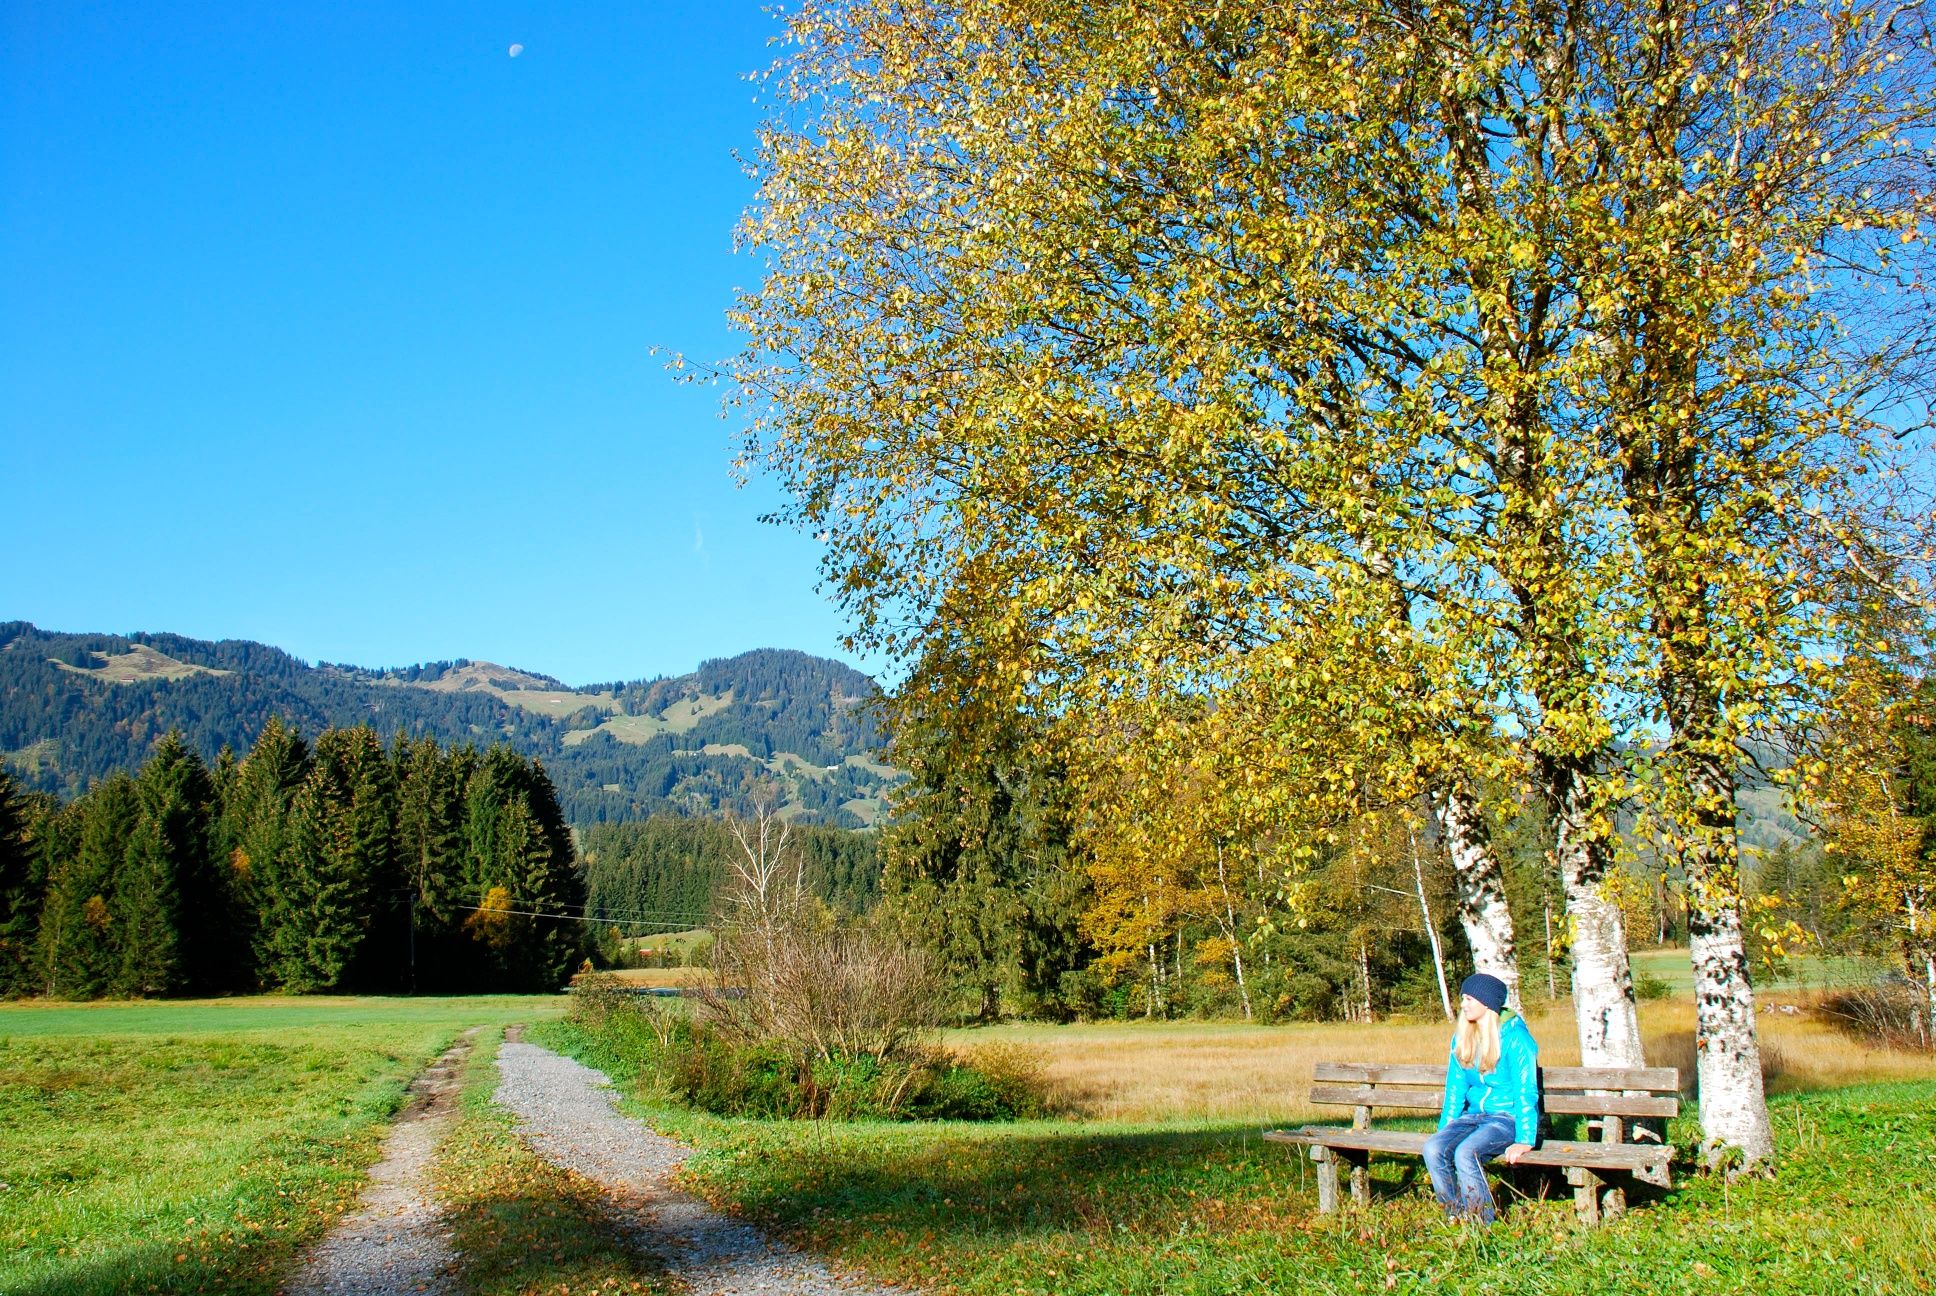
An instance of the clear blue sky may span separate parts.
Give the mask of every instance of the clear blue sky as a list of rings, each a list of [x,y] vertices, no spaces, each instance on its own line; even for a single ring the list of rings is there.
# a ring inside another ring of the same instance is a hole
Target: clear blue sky
[[[381,666],[466,656],[545,671],[573,683],[684,672],[705,658],[770,644],[838,655],[839,614],[813,590],[816,550],[806,538],[756,521],[771,493],[733,487],[728,471],[734,427],[719,417],[719,391],[676,386],[652,345],[717,359],[735,344],[722,319],[734,286],[757,279],[758,265],[732,253],[732,228],[751,191],[733,151],[751,152],[760,109],[745,75],[771,62],[778,24],[752,0],[675,3],[194,4],[7,0],[0,21],[0,512],[10,544],[0,579],[0,616],[62,630],[155,630],[266,641],[308,658]]]

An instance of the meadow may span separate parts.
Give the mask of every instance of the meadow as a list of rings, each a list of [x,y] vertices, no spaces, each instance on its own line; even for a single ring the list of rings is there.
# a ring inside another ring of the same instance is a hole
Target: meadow
[[[1066,1026],[1023,1023],[945,1032],[948,1046],[971,1054],[981,1048],[1019,1047],[1033,1056],[1059,1105],[1083,1119],[1124,1121],[1231,1120],[1259,1125],[1336,1118],[1303,1101],[1313,1063],[1322,1060],[1441,1061],[1449,1034],[1442,1020],[1400,1020],[1367,1025],[1338,1022],[1270,1026],[1218,1021],[1096,1023]],[[1818,1012],[1816,993],[1775,993],[1762,997],[1758,1022],[1770,1092],[1807,1092],[1894,1080],[1936,1080],[1936,1058],[1872,1045],[1839,1030]],[[1691,998],[1675,996],[1638,1005],[1649,1064],[1677,1067],[1691,1096],[1694,1073],[1694,1013]],[[1569,1001],[1531,1001],[1526,1012],[1547,1065],[1574,1065],[1580,1060]]]
[[[563,1011],[561,996],[403,999],[255,997],[206,1001],[0,1005],[0,1291],[12,1296],[89,1296],[128,1292],[272,1292],[302,1244],[316,1237],[354,1199],[410,1077],[468,1027],[548,1019]]]
[[[691,1189],[841,1262],[887,1280],[977,1296],[999,1293],[1472,1292],[1928,1292],[1936,1290],[1936,1057],[1862,1045],[1819,1018],[1809,995],[1770,994],[1761,1021],[1782,1168],[1776,1177],[1738,1180],[1682,1173],[1678,1186],[1595,1231],[1578,1227],[1565,1186],[1528,1171],[1515,1179],[1505,1220],[1488,1233],[1444,1223],[1430,1201],[1416,1160],[1375,1165],[1376,1208],[1320,1218],[1308,1161],[1257,1136],[1270,1125],[1336,1117],[1303,1101],[1312,1063],[1318,1059],[1435,1060],[1446,1048],[1442,1021],[1260,1026],[1226,1022],[1019,1024],[947,1033],[950,1048],[1026,1053],[1064,1107],[1060,1118],[1002,1125],[747,1121],[650,1108],[634,1095],[633,1112],[702,1149],[684,1171]],[[1642,1005],[1651,1061],[1693,1071],[1692,1002],[1676,997]],[[532,1035],[614,1073],[627,1088],[627,1060],[566,1020]],[[1549,1064],[1578,1060],[1568,1004],[1533,1004],[1531,1018]],[[1669,1134],[1691,1158],[1698,1135],[1691,1102]]]
[[[492,1103],[491,1045],[507,1024],[612,1071],[634,1112],[701,1149],[684,1173],[691,1189],[856,1269],[939,1293],[1475,1292],[1735,1292],[1750,1280],[1758,1292],[1931,1292],[1936,1265],[1936,1058],[1861,1045],[1816,1017],[1806,994],[1773,994],[1762,1016],[1783,1166],[1775,1179],[1694,1178],[1596,1231],[1580,1231],[1555,1184],[1525,1175],[1502,1225],[1483,1234],[1439,1222],[1413,1162],[1375,1167],[1376,1208],[1319,1218],[1308,1162],[1257,1137],[1265,1127],[1315,1116],[1302,1101],[1311,1063],[1321,1057],[1432,1059],[1445,1047],[1442,1021],[1258,1026],[1226,1022],[1020,1024],[946,1033],[950,1048],[1026,1056],[1062,1105],[1057,1118],[1009,1124],[758,1122],[646,1107],[623,1058],[564,1018],[562,997],[439,999],[254,998],[182,1003],[0,1006],[0,1291],[32,1296],[146,1291],[272,1293],[297,1256],[354,1198],[409,1076],[466,1027],[482,1026],[458,1112],[433,1175],[466,1261],[463,1288],[480,1296],[569,1291],[637,1292],[664,1288],[612,1239],[591,1186],[536,1159]],[[1642,1005],[1652,1059],[1691,1066],[1692,1004],[1675,997]],[[1566,1004],[1534,1004],[1532,1020],[1550,1063],[1572,1060]],[[1690,1118],[1670,1132],[1684,1146],[1697,1136]]]

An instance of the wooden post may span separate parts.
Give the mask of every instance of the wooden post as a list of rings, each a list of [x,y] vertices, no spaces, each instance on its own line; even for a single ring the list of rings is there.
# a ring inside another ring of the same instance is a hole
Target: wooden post
[[[1576,1211],[1582,1224],[1590,1227],[1600,1223],[1599,1189],[1600,1179],[1593,1171],[1583,1167],[1567,1167],[1566,1178],[1574,1187]]]
[[[1309,1155],[1317,1167],[1319,1214],[1328,1214],[1337,1211],[1339,1204],[1339,1181],[1335,1155],[1329,1149],[1322,1146],[1313,1146]]]
[[[1603,1142],[1616,1144],[1624,1142],[1625,1128],[1623,1118],[1615,1115],[1607,1115],[1602,1125],[1601,1138]],[[1624,1187],[1614,1187],[1607,1190],[1604,1201],[1609,1215],[1617,1215],[1623,1213],[1627,1207]]]
[[[1371,1201],[1368,1164],[1369,1152],[1357,1151],[1350,1154],[1351,1160],[1350,1185],[1352,1198],[1355,1204],[1367,1207]]]

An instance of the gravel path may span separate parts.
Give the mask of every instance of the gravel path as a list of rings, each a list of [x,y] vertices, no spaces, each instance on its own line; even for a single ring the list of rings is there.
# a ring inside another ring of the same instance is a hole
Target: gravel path
[[[660,1259],[693,1296],[899,1296],[902,1290],[844,1277],[750,1225],[728,1218],[670,1184],[670,1175],[691,1152],[689,1148],[617,1112],[607,1077],[570,1059],[524,1042],[505,1042],[499,1054],[500,1084],[494,1100],[521,1119],[521,1132],[539,1154],[598,1183],[634,1244]]]
[[[288,1296],[414,1296],[441,1296],[456,1291],[452,1280],[458,1261],[442,1211],[430,1193],[426,1178],[434,1153],[447,1128],[474,1032],[466,1032],[455,1045],[412,1082],[404,1109],[392,1127],[359,1206],[308,1253],[300,1270],[284,1290]]]

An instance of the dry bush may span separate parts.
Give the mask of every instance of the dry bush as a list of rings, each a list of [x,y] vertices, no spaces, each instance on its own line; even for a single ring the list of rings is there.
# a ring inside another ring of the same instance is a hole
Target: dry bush
[[[943,997],[936,973],[924,952],[874,925],[839,921],[807,892],[799,852],[788,850],[790,826],[762,805],[753,820],[732,823],[741,851],[725,894],[713,952],[713,984],[698,993],[700,1021],[743,1046],[777,1047],[802,1065],[848,1059],[926,1061],[932,1052],[931,1035]]]
[[[1902,1049],[1928,1050],[1932,1045],[1928,1035],[1929,1007],[1923,992],[1902,979],[1884,979],[1870,985],[1839,990],[1823,995],[1814,1005],[1815,1012],[1836,1027],[1873,1045]]]
[[[697,998],[702,1020],[726,1036],[747,1044],[777,1045],[797,1060],[869,1057],[882,1060],[924,1053],[942,996],[924,954],[869,927],[843,927],[805,912],[786,921],[721,930],[715,953],[715,985],[702,988]]]

